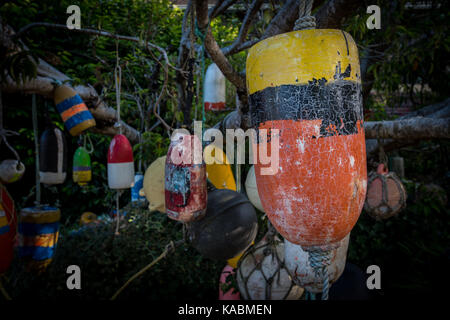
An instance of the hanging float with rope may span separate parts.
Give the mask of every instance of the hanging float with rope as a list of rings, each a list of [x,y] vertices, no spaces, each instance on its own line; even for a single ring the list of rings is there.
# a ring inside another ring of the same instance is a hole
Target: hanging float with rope
[[[285,267],[284,246],[283,242],[279,239],[269,222],[269,230],[260,241],[246,252],[239,262],[237,272],[237,282],[240,294],[246,300],[296,300],[300,299],[305,289],[298,286],[292,281],[292,277],[288,269]]]
[[[226,106],[226,82],[225,77],[221,71],[215,63],[212,63],[207,69],[206,74],[204,80],[204,105],[205,111],[221,111],[225,110]]]
[[[75,152],[73,159],[73,181],[81,186],[85,186],[91,181],[92,177],[91,162],[90,155],[93,151],[93,146],[89,136],[86,134],[83,140],[83,145],[81,145],[81,138],[79,141],[79,146]],[[90,139],[89,140],[91,145],[91,149],[87,151],[86,144],[86,138]]]
[[[129,141],[122,132],[120,113],[121,72],[121,68],[119,63],[118,48],[118,42],[116,42],[116,66],[114,71],[116,95],[117,117],[117,121],[115,126],[119,128],[119,133],[114,136],[109,146],[107,158],[107,164],[108,184],[109,188],[116,190],[116,233],[117,236],[119,233],[120,216],[119,199],[121,190],[131,188],[134,182],[134,174],[135,176],[134,165],[133,151]]]
[[[57,127],[55,125],[51,120],[48,113],[48,106],[46,103],[45,112],[45,129],[41,136],[39,146],[39,165],[40,183],[48,185],[55,185],[64,183],[67,173],[67,159],[68,149],[65,137],[64,132]]]
[[[310,16],[312,1],[301,2],[295,31],[275,36],[259,42],[249,50],[246,67],[250,109],[253,125],[259,130],[279,130],[279,167],[271,174],[262,174],[260,170],[266,167],[260,163],[255,163],[256,183],[263,207],[270,220],[283,237],[309,253],[309,261],[318,278],[323,280],[321,299],[328,299],[329,280],[328,269],[332,252],[351,231],[361,212],[364,202],[367,184],[366,159],[361,92],[361,78],[357,46],[349,34],[341,30],[314,30],[314,18]],[[268,154],[272,154],[270,142],[267,146]],[[256,145],[267,142],[261,138]]]
[[[78,136],[86,130],[96,125],[95,120],[82,99],[74,89],[67,85],[64,85],[57,81],[53,82],[56,87],[54,93],[54,101],[57,109],[63,121],[66,128],[72,136]]]

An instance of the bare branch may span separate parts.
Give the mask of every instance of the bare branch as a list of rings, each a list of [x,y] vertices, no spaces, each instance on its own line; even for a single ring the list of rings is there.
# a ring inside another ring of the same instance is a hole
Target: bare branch
[[[256,14],[260,8],[263,3],[263,0],[254,0],[247,12],[243,22],[240,29],[239,34],[237,38],[229,48],[228,50],[231,51],[235,50],[237,46],[241,45],[244,40],[246,39],[250,26],[253,21]],[[228,55],[225,53],[224,51],[224,55]]]
[[[170,67],[176,70],[180,71],[175,67],[170,64],[167,53],[164,49],[152,43],[147,41],[143,41],[142,39],[135,37],[113,34],[107,31],[92,29],[80,28],[82,29],[68,29],[66,25],[49,23],[41,22],[37,22],[29,24],[18,31],[13,37],[13,39],[17,39],[21,37],[25,33],[32,28],[37,27],[47,27],[66,30],[72,32],[76,32],[83,33],[91,35],[102,36],[119,40],[124,40],[129,41],[136,42],[143,46],[147,47],[147,46],[157,50],[163,55],[166,62]]]
[[[419,117],[416,117],[408,119],[389,121],[379,121],[365,122],[364,126],[366,138],[370,139],[374,139],[378,138],[383,139],[421,139],[444,138],[450,138],[450,118],[438,119]]]
[[[210,12],[209,15],[209,19],[212,20],[216,17],[221,14],[225,11],[232,5],[236,2],[238,1],[236,0],[226,0],[224,1],[217,1],[216,5],[213,8]]]

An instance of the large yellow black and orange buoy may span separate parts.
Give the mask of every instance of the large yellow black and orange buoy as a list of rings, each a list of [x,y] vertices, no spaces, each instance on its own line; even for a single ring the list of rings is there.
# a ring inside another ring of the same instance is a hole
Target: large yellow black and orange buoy
[[[60,114],[66,128],[72,136],[76,136],[80,134],[84,131],[96,125],[95,120],[85,104],[81,98],[74,89],[66,85],[60,85],[56,87],[54,94],[54,100],[57,110]]]
[[[279,130],[279,151],[279,166],[272,172],[260,172],[266,165],[255,163],[257,187],[265,211],[276,229],[291,242],[306,248],[336,246],[353,228],[363,207],[367,185],[365,144],[363,124],[360,71],[357,46],[350,35],[340,30],[312,30],[293,31],[262,40],[250,49],[247,59],[246,68],[252,124],[262,133],[262,129]],[[268,143],[268,154],[273,154],[272,144]],[[265,140],[259,139],[257,147]]]
[[[17,217],[14,202],[10,195],[7,191],[5,187],[0,183],[0,275],[4,274],[8,269],[13,259],[14,251],[14,244],[16,237]]]

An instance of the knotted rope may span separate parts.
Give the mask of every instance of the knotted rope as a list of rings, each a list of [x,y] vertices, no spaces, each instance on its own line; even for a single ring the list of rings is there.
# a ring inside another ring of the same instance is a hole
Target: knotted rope
[[[323,280],[322,295],[322,300],[328,300],[329,286],[329,280],[328,267],[331,262],[331,250],[315,249],[308,251],[309,260],[310,264],[313,269],[315,273],[317,278]]]
[[[299,7],[299,16],[295,23],[294,29],[295,31],[299,30],[314,29],[316,28],[315,17],[311,16],[311,12],[313,3],[313,0],[303,0],[305,1],[300,0]]]
[[[122,127],[120,121],[121,121],[120,116],[120,102],[121,82],[122,73],[121,68],[119,62],[118,45],[118,41],[116,41],[116,64],[114,72],[115,82],[116,97],[117,113],[117,121],[114,126],[118,128],[119,130],[119,134],[122,134]]]

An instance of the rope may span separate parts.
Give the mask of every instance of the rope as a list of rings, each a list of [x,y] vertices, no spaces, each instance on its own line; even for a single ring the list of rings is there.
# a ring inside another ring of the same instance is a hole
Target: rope
[[[12,152],[18,161],[20,162],[20,157],[18,153],[16,151],[8,142],[6,137],[8,136],[19,135],[19,133],[11,130],[7,130],[3,128],[3,110],[2,95],[0,90],[0,145],[3,140],[6,145]]]
[[[85,148],[88,153],[88,154],[92,154],[94,150],[94,147],[91,139],[88,133],[87,132],[84,136],[84,143],[83,147]],[[91,146],[89,150],[88,151],[86,147],[87,145],[86,140],[89,140],[90,147]]]
[[[305,1],[300,0],[299,7],[299,16],[295,23],[294,30],[298,30],[315,29],[316,27],[315,17],[311,16],[311,12],[313,3],[313,0],[303,0]]]
[[[202,43],[200,48],[201,62],[201,76],[203,83],[203,89],[205,85],[205,48],[204,41],[205,43],[206,34],[201,31],[198,26],[197,22],[195,20],[195,34],[200,38],[201,42]],[[205,111],[205,100],[204,93],[203,91],[202,98],[202,128],[204,131],[204,127],[203,125],[206,120]]]
[[[34,93],[32,96],[32,118],[34,135],[35,147],[35,156],[36,172],[35,176],[36,182],[36,199],[35,204],[39,206],[40,204],[41,199],[40,180],[39,169],[40,171],[39,156],[39,152],[38,131],[37,106],[36,105],[36,96]]]
[[[322,300],[328,300],[329,284],[328,266],[330,265],[331,261],[331,250],[314,249],[314,250],[308,251],[309,255],[309,262],[315,273],[317,278],[322,279],[323,283],[322,292]]]
[[[119,209],[119,191],[117,191],[116,194],[116,226],[115,235],[119,235],[120,215],[119,214],[120,207]]]
[[[115,300],[120,293],[133,281],[140,276],[150,269],[157,263],[162,259],[166,257],[170,252],[175,250],[180,244],[184,242],[184,240],[180,240],[175,243],[172,241],[168,244],[162,254],[155,259],[135,274],[113,295],[110,300]]]
[[[119,129],[119,134],[122,134],[122,130],[120,114],[120,102],[121,82],[122,73],[121,68],[119,63],[118,46],[118,41],[116,41],[116,65],[114,73],[115,77],[116,100],[117,110],[117,121],[115,125],[113,125]]]

